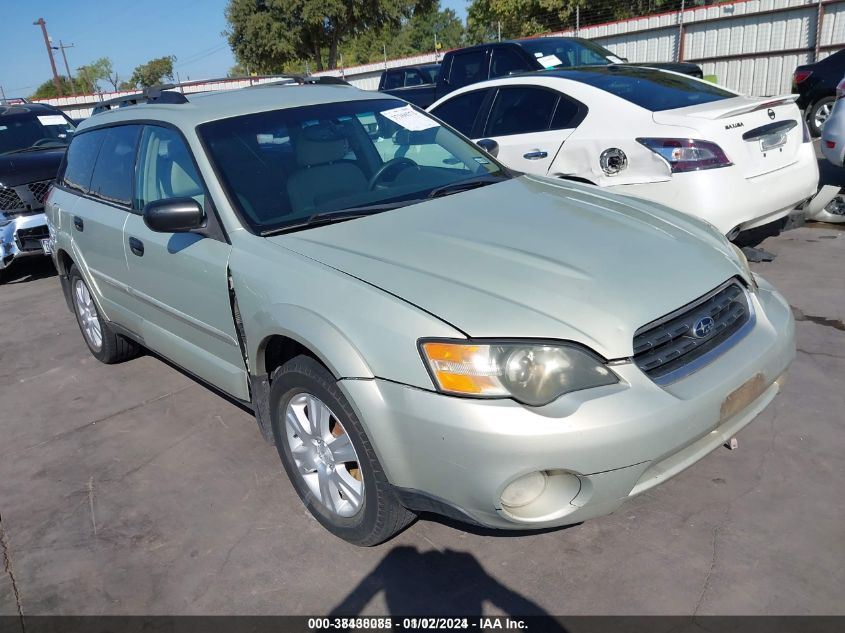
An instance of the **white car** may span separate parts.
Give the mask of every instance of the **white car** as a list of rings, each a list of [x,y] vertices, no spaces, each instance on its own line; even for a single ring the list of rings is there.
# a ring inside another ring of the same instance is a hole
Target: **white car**
[[[635,66],[612,66],[546,71],[509,76],[464,87],[435,102],[428,111],[496,154],[507,167],[526,173],[576,179],[663,204],[707,220],[732,240],[742,231],[777,221],[816,195],[819,176],[817,161],[808,131],[792,95],[765,99],[745,97],[722,87],[681,74]]]

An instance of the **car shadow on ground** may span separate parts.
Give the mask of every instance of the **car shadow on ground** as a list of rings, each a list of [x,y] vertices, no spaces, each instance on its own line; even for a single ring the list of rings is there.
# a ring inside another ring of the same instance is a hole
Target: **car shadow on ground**
[[[392,616],[453,617],[478,617],[485,614],[484,604],[492,605],[497,612],[516,617],[528,616],[544,618],[541,622],[532,622],[531,630],[564,632],[564,628],[536,603],[503,584],[487,573],[471,553],[449,550],[421,552],[412,546],[398,546],[391,550],[367,576],[340,602],[331,610],[329,617],[355,616],[360,614],[376,595],[383,593],[388,613]]]
[[[56,276],[57,272],[50,258],[46,257],[34,257],[15,262],[10,266],[0,271],[0,285],[5,285],[17,283],[24,283],[40,279]]]

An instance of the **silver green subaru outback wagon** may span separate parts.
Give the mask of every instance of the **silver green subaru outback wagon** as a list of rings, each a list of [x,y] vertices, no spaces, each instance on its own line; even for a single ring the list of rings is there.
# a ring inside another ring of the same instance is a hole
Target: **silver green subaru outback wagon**
[[[510,173],[495,158],[431,116],[397,99],[336,84],[253,88],[184,98],[170,94],[95,115],[79,126],[46,204],[53,251],[66,297],[92,355],[107,364],[129,359],[143,346],[254,410],[262,436],[276,446],[291,483],[313,516],[335,535],[368,546],[390,538],[423,510],[501,530],[567,525],[611,512],[624,501],[672,477],[736,435],[773,400],[795,351],[793,321],[787,303],[712,226],[682,213],[586,184]]]

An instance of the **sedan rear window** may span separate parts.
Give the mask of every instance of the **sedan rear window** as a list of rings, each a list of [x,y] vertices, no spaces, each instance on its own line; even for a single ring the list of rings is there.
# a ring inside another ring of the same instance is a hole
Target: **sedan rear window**
[[[597,69],[589,71],[572,71],[562,75],[569,79],[590,85],[651,111],[663,111],[733,98],[736,94],[712,84],[683,75],[638,67],[615,67],[611,69]]]

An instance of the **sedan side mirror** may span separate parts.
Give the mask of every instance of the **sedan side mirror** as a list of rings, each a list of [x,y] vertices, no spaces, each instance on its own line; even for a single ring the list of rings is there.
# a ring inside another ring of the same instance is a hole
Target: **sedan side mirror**
[[[202,227],[205,223],[205,215],[199,203],[192,198],[172,198],[153,201],[145,205],[143,212],[143,218],[147,227],[154,232],[167,233],[188,232]]]
[[[494,139],[481,139],[475,143],[493,157],[497,157],[499,149],[498,143]]]

